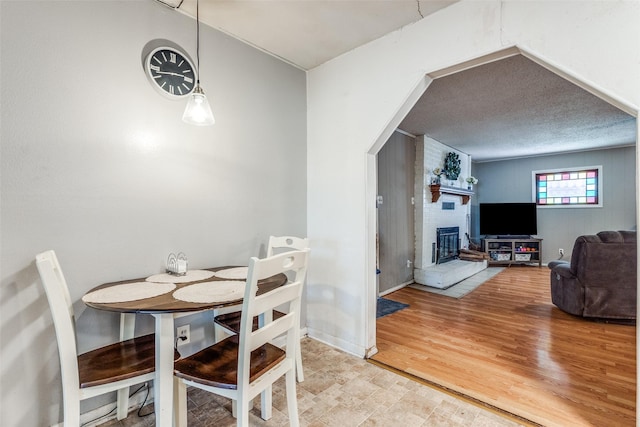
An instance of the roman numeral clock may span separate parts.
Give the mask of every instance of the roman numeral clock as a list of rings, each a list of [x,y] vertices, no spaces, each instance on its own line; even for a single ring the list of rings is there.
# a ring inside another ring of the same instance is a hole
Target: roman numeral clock
[[[163,95],[171,99],[179,99],[189,95],[193,91],[197,77],[195,72],[195,68],[186,54],[175,48],[163,46],[153,49],[146,57],[144,64],[145,73],[152,86]]]

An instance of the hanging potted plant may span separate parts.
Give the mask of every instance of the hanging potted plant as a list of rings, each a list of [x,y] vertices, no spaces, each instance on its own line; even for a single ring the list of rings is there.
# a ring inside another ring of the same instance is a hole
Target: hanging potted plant
[[[461,171],[459,155],[453,152],[449,152],[446,156],[444,162],[443,174],[450,181],[450,185],[454,185],[456,180],[457,181]]]

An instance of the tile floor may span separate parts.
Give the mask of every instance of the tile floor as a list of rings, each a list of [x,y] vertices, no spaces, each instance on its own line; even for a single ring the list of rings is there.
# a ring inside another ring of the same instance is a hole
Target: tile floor
[[[472,404],[343,352],[306,337],[302,342],[303,361],[305,372],[305,381],[297,386],[300,425],[308,427],[391,426],[416,427],[420,426],[473,427],[504,427],[527,426],[502,415]],[[231,404],[229,400],[197,389],[188,389],[188,427],[223,426],[236,426],[236,421],[231,415]],[[250,416],[250,425],[255,426],[288,426],[284,381],[280,379],[273,387],[273,418],[267,422],[260,418],[259,399],[255,401]],[[150,427],[155,425],[154,414],[141,418],[133,411],[127,418],[119,422],[114,420],[101,424],[102,427]],[[143,412],[153,412],[150,404]]]

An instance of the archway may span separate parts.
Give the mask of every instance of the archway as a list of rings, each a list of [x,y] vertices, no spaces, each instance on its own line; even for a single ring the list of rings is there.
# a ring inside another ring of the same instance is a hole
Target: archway
[[[367,178],[366,189],[367,201],[375,200],[377,185],[377,170],[376,155],[399,124],[427,89],[433,80],[471,68],[517,55],[522,55],[559,76],[567,80],[628,114],[637,118],[638,114],[637,109],[602,89],[585,80],[568,70],[520,47],[514,46],[427,74],[414,89],[411,94],[367,153]],[[376,287],[376,279],[375,274],[368,268],[367,279],[367,357],[371,356],[377,352],[376,345],[376,321],[375,317]],[[367,253],[368,265],[375,265],[376,219],[375,206],[368,202],[367,207]],[[637,138],[638,132],[636,132],[636,165],[638,165],[638,155]],[[636,216],[638,211],[636,207]]]

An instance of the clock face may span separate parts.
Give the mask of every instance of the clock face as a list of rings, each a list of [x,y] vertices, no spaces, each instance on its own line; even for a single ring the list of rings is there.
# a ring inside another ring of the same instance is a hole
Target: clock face
[[[190,94],[194,89],[196,80],[195,69],[193,65],[184,54],[174,48],[166,47],[159,47],[150,52],[145,61],[145,71],[152,85],[163,94],[171,98],[181,98]]]

